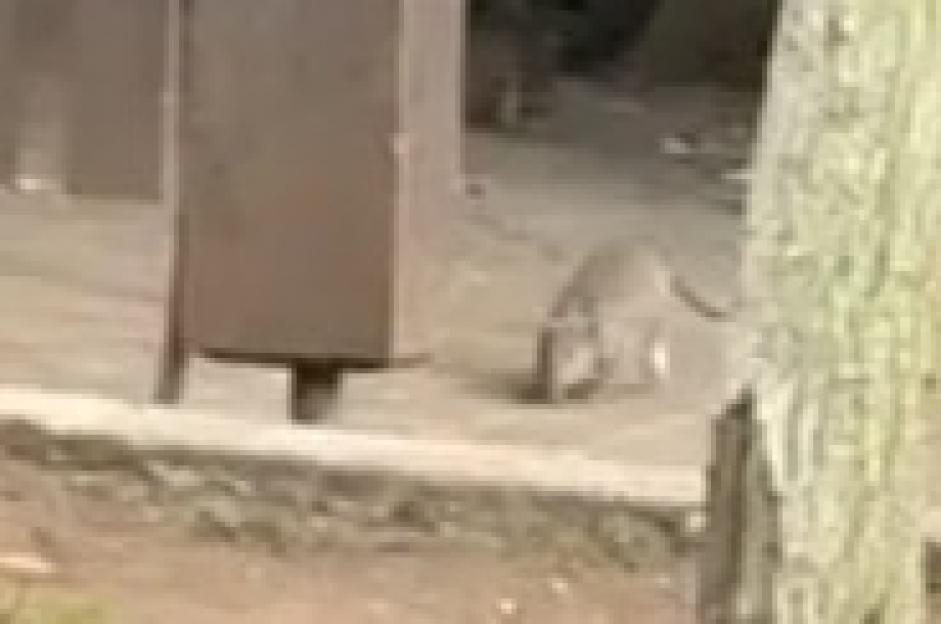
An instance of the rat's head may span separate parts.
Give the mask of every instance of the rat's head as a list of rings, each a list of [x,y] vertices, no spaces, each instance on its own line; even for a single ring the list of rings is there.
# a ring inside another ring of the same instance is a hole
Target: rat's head
[[[598,381],[600,357],[596,325],[585,317],[568,317],[557,319],[550,319],[544,326],[540,334],[537,352],[536,373],[537,391],[541,399],[553,403],[561,402],[569,398],[581,388],[589,386]]]

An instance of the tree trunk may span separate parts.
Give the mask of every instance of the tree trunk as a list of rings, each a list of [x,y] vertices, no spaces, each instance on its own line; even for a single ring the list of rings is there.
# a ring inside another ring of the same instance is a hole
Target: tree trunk
[[[753,374],[748,390],[718,424],[715,463],[710,474],[710,527],[703,564],[700,621],[719,624],[920,624],[925,622],[922,520],[926,506],[925,432],[936,398],[930,380],[937,365],[937,250],[941,227],[941,188],[938,171],[941,148],[941,16],[932,0],[785,0],[773,59],[749,205],[745,268],[753,344],[748,346]]]
[[[767,44],[780,0],[662,0],[647,29],[634,49],[628,56],[630,66],[644,82],[665,83],[679,83],[716,79],[726,82],[749,85],[760,84],[763,76]]]

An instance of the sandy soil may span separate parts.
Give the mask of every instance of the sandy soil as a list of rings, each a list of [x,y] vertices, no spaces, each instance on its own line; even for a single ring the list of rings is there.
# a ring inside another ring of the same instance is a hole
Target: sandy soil
[[[39,583],[30,591],[32,609],[44,608],[46,613],[62,613],[65,609],[89,608],[104,612],[105,618],[88,616],[82,623],[161,624],[166,622],[237,623],[291,623],[329,622],[339,624],[394,622],[398,624],[504,623],[601,624],[631,621],[653,624],[690,624],[690,603],[665,576],[625,572],[623,568],[596,562],[590,564],[535,554],[523,556],[426,542],[390,551],[369,546],[327,545],[309,556],[276,556],[268,551],[199,538],[181,528],[149,523],[138,507],[80,496],[66,489],[57,475],[0,457],[0,602],[12,588],[10,574],[2,566],[3,557],[25,551],[54,565],[58,571],[54,579]]]

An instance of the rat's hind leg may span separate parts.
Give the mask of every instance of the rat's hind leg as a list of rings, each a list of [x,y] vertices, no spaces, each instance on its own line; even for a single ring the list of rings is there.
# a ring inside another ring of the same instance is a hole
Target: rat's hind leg
[[[661,386],[668,380],[670,371],[670,359],[669,346],[663,321],[653,321],[648,329],[643,343],[641,368],[644,384],[651,388]]]

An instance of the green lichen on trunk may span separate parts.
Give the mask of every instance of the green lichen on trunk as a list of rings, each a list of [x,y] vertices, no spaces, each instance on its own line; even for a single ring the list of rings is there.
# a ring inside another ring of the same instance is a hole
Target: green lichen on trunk
[[[767,469],[767,480],[740,473],[742,514],[736,543],[724,546],[740,555],[722,574],[735,574],[724,597],[726,622],[771,622],[775,624],[921,624],[924,620],[922,519],[924,515],[927,465],[923,447],[935,397],[925,381],[936,371],[938,261],[941,209],[941,9],[935,0],[788,0],[780,17],[750,199],[744,269],[754,332],[754,392],[752,453]],[[774,516],[773,545],[750,534],[769,510]]]

